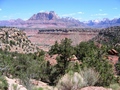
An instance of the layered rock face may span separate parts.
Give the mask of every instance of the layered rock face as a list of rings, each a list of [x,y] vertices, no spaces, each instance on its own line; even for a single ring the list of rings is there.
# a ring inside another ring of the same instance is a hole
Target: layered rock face
[[[28,20],[55,20],[60,18],[54,13],[56,12],[53,11],[49,11],[51,12],[44,12],[35,14]]]

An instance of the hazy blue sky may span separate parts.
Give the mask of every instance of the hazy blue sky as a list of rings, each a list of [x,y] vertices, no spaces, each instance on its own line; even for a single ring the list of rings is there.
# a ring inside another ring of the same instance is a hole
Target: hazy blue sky
[[[20,18],[25,20],[31,17],[32,15],[42,11],[54,11],[59,15],[57,16],[64,17],[73,17],[79,19],[80,21],[84,21],[92,19],[92,20],[97,19],[107,18],[111,19],[116,18],[120,18],[120,0],[0,0],[0,20],[13,19],[15,19]]]

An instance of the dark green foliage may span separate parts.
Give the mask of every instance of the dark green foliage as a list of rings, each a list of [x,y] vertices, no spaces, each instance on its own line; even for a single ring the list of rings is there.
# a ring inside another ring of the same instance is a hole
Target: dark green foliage
[[[50,84],[56,84],[57,83],[59,78],[67,72],[65,71],[69,71],[66,69],[70,69],[68,68],[69,64],[69,59],[75,52],[73,46],[71,45],[72,41],[70,39],[66,38],[60,41],[62,42],[59,44],[56,42],[55,45],[52,46],[49,52],[49,54],[52,54],[50,55],[54,54],[58,54],[59,56],[57,58],[57,62],[58,64],[53,67],[51,72],[49,73],[51,73],[49,78],[51,79],[49,80],[53,82]]]
[[[8,35],[9,37],[8,32],[5,32],[5,37],[6,35],[5,39],[5,43],[9,44],[8,43]]]
[[[115,27],[111,27],[104,29],[102,29],[99,34],[99,35],[94,38],[93,41],[96,41],[102,44],[105,44],[106,45],[108,50],[115,49],[118,53],[119,58],[120,56],[120,26],[113,26]],[[116,72],[119,76],[120,73],[120,66],[119,61],[115,66]]]
[[[120,36],[120,26],[114,26],[116,27],[111,27],[104,29],[102,29],[99,33],[99,35],[94,38],[93,39],[93,40],[103,44],[106,44],[108,46],[113,46],[113,47],[118,43],[120,43],[120,38],[119,40]]]
[[[5,75],[9,77],[9,73],[10,74],[14,77],[20,78],[23,84],[24,85],[25,85],[27,89],[31,87],[30,86],[29,80],[32,78],[38,79],[40,80],[44,79],[48,79],[47,68],[47,61],[44,60],[44,53],[43,51],[39,52],[41,54],[37,55],[36,53],[34,54],[20,54],[16,52],[12,53],[10,53],[6,51],[6,52],[1,50],[0,53],[0,73],[3,75]]]
[[[6,72],[7,73],[12,62],[10,61],[13,59],[8,52],[5,51],[4,53],[1,49],[0,51],[0,72],[1,74],[5,74],[6,76]]]
[[[26,77],[33,78],[39,78],[37,79],[44,78],[42,76],[44,75],[45,77],[43,69],[44,70],[45,70],[47,66],[46,63],[46,61],[44,59],[44,55],[43,51],[39,53],[42,54],[38,56],[35,54],[26,54],[28,55],[22,54],[17,54],[17,56],[13,56],[17,58],[14,59],[14,63],[12,65],[13,70],[11,69],[10,73],[11,71],[12,75],[16,77],[16,76],[21,78],[25,76]],[[23,73],[22,75],[20,74]],[[24,76],[22,76],[23,74]]]
[[[58,60],[57,58],[57,60],[59,64],[58,65],[57,63],[58,67],[61,67],[62,70],[65,74],[65,70],[68,64],[69,60],[67,59],[71,58],[69,57],[73,55],[75,51],[74,50],[74,49],[71,44],[72,42],[70,39],[66,38],[60,41],[62,42],[59,44],[56,42],[55,41],[55,45],[52,46],[49,52],[49,54],[59,54],[60,55]]]
[[[118,62],[115,66],[117,74],[120,75],[120,62]]]
[[[59,47],[60,49],[58,42],[56,40],[55,43],[52,47],[51,45],[51,48],[48,53],[51,55],[56,54],[60,53],[59,52]]]
[[[98,49],[97,48],[94,44],[94,42],[81,42],[80,44],[75,47],[76,53],[77,58],[80,60],[81,60],[85,57],[89,57],[87,56],[91,57],[89,56],[94,55],[93,53],[97,51],[94,51]]]
[[[62,65],[62,62],[64,67],[62,67],[64,72],[64,70],[65,70],[68,64],[69,60],[68,60],[70,57],[71,56],[74,54],[74,49],[71,44],[72,44],[72,41],[70,39],[66,38],[63,40],[62,39],[60,46],[59,44],[60,49],[59,54],[60,52],[60,60],[58,60],[58,64],[60,61]]]
[[[105,45],[103,45],[100,49],[95,46],[93,42],[82,42],[84,43],[80,43],[76,48],[76,56],[80,59],[78,60],[82,61],[82,66],[84,67],[88,67],[88,68],[92,67],[93,68],[100,73],[100,77],[99,81],[97,85],[103,86],[107,86],[114,82],[115,80],[114,74],[113,72],[113,68],[111,64],[109,62],[105,57],[106,54],[107,56],[107,49]]]
[[[8,84],[6,79],[4,78],[6,77],[0,76],[0,90],[8,90]]]
[[[119,43],[115,45],[114,49],[118,52],[118,56],[120,57],[120,47]],[[120,58],[119,61],[120,63]]]
[[[51,54],[59,54],[59,58],[58,56],[57,59],[58,64],[54,67],[55,71],[52,75],[53,75],[54,79],[53,81],[57,80],[57,78],[59,78],[67,72],[71,71],[70,70],[78,72],[80,68],[81,69],[85,67],[92,68],[93,68],[98,72],[100,73],[100,79],[97,81],[100,81],[96,84],[102,86],[108,86],[115,81],[115,79],[113,71],[113,67],[105,57],[107,55],[107,51],[108,51],[110,47],[107,47],[107,45],[102,45],[102,47],[100,48],[96,47],[94,42],[90,41],[91,42],[82,42],[78,45],[76,47],[72,47],[71,42],[71,40],[70,40],[66,38],[63,40],[62,40],[60,44],[57,44],[53,45],[50,51],[56,52]],[[74,63],[70,63],[69,61],[70,55],[71,57],[74,53],[80,61],[81,63],[82,61],[82,64]],[[57,45],[57,49],[56,47]]]
[[[11,40],[10,41],[10,46],[11,46],[15,45],[15,41]]]

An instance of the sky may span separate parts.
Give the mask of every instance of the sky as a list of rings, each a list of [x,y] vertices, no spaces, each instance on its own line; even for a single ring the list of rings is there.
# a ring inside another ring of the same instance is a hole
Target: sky
[[[53,11],[55,11],[56,14],[61,17],[71,17],[77,19],[79,19],[81,21],[96,20],[100,20],[104,18],[108,18],[111,19],[116,18],[120,18],[120,0],[0,0],[0,20],[8,20],[22,18],[20,19],[26,20],[30,18],[33,14],[36,14],[40,12]]]

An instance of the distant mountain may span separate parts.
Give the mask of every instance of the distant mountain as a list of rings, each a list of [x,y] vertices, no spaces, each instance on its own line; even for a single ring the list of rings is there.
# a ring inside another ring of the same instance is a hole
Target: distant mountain
[[[20,24],[24,24],[25,22],[25,21],[21,19],[18,19],[14,20],[6,20],[0,21],[0,26],[16,26]]]
[[[29,18],[29,19],[25,21],[21,19],[13,20],[6,20],[0,21],[0,26],[10,26],[14,27],[27,28],[87,28],[85,27],[89,28],[87,27],[96,28],[103,28],[113,26],[120,26],[120,18],[116,19],[110,20],[106,18],[105,18],[102,20],[101,21],[97,20],[91,20],[87,22],[81,22],[78,20],[74,18],[68,17],[60,17],[53,11],[49,11],[51,12],[40,12],[36,14],[35,14]]]
[[[120,18],[116,19],[109,20],[108,18],[104,18],[104,19],[100,21],[92,20],[91,20],[86,23],[85,24],[90,27],[100,28],[104,28],[114,26],[120,26]]]
[[[29,20],[55,20],[59,18],[55,12],[53,11],[49,11],[51,12],[41,12],[33,15]]]
[[[14,27],[27,28],[66,28],[77,27],[81,28],[84,27],[84,24],[78,20],[77,20],[73,18],[65,17],[67,18],[61,18],[53,11],[49,11],[51,12],[40,12],[36,14],[35,14],[29,18],[29,19],[25,21],[20,19],[14,20],[12,20],[0,21],[0,26],[10,26]]]
[[[42,12],[35,14],[26,21],[28,23],[26,24],[32,25],[29,27],[39,27],[39,26],[43,28],[46,27],[54,27],[59,28],[60,27],[64,28],[77,27],[84,27],[84,24],[78,20],[71,18],[67,17],[65,18],[61,18],[53,11],[49,11],[51,12]]]

